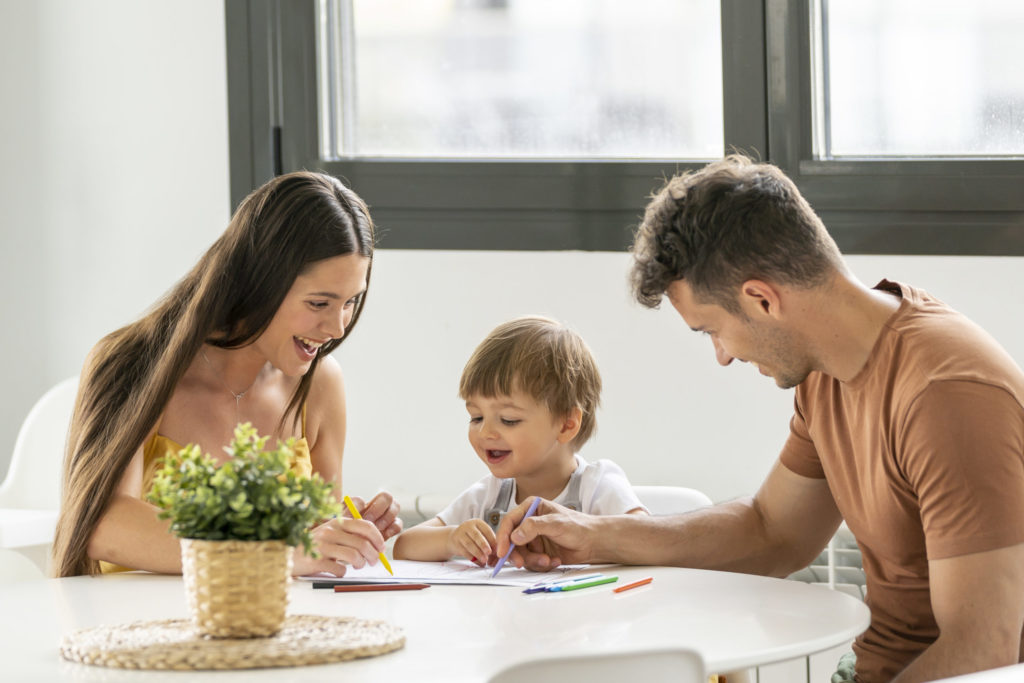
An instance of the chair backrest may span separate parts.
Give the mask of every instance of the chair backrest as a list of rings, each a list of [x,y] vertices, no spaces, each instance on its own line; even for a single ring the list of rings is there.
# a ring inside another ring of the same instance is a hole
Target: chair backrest
[[[641,485],[632,487],[640,500],[652,515],[661,515],[676,514],[711,505],[712,501],[707,495],[696,489],[674,486]]]
[[[23,422],[17,436],[8,472],[0,487],[0,508],[58,509],[60,504],[61,471],[65,447],[78,384],[78,376],[61,381],[45,393],[34,405]]]
[[[0,548],[0,584],[21,581],[46,578],[45,572],[30,559],[14,550],[6,548]]]
[[[503,670],[491,678],[489,683],[565,683],[569,681],[585,681],[589,683],[621,683],[628,680],[645,681],[671,681],[675,683],[706,683],[707,676],[703,660],[698,653],[683,649],[615,653],[586,656],[568,656],[530,660],[516,664]]]

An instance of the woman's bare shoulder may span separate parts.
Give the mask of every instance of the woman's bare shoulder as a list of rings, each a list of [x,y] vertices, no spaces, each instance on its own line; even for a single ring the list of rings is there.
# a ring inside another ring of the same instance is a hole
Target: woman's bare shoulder
[[[326,356],[319,362],[311,388],[311,399],[314,393],[321,394],[326,398],[341,392],[343,395],[344,389],[343,372],[337,360],[331,356]]]
[[[337,417],[339,412],[343,414],[345,410],[345,391],[343,373],[339,363],[333,357],[327,356],[320,361],[314,375],[309,394],[306,407],[308,424],[316,425],[323,419],[329,420]]]

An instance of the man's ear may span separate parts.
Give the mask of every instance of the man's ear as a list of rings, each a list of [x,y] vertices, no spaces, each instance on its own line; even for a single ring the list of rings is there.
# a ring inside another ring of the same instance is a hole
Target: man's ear
[[[579,432],[582,424],[582,411],[579,406],[575,406],[568,415],[562,418],[560,431],[557,437],[557,441],[564,444],[572,441]]]
[[[740,290],[739,302],[742,310],[751,318],[762,318],[766,316],[777,318],[781,313],[781,294],[779,289],[774,285],[765,281],[752,279],[744,282],[741,286]]]

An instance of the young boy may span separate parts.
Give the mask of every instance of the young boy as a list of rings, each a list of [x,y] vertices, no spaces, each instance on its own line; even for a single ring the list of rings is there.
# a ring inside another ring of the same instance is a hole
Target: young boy
[[[482,566],[495,563],[495,531],[505,511],[534,495],[592,514],[646,513],[621,468],[607,459],[588,463],[577,453],[595,430],[595,413],[600,400],[601,378],[590,350],[576,333],[552,319],[527,315],[497,326],[474,352],[463,370],[459,391],[469,414],[469,442],[491,473],[470,487],[435,517],[400,534],[394,546],[394,558],[439,562],[462,555]]]

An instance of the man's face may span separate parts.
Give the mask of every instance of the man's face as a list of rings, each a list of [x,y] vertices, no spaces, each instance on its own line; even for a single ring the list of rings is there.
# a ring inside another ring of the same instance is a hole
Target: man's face
[[[791,388],[801,383],[814,368],[810,360],[795,335],[753,302],[750,306],[753,316],[743,313],[733,314],[716,304],[699,302],[686,282],[678,279],[667,288],[667,296],[675,309],[692,330],[706,334],[711,338],[717,361],[725,367],[735,359],[755,365],[763,375],[772,377],[780,388]]]

